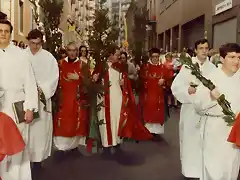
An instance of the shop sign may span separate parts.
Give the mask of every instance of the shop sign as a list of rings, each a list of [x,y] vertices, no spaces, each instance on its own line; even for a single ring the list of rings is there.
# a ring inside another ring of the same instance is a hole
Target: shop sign
[[[232,8],[232,0],[224,0],[224,1],[220,3],[215,6],[215,15],[219,14]]]

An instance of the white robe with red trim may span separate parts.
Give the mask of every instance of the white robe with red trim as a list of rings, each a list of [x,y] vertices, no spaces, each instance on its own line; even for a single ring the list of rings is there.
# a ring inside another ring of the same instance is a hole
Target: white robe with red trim
[[[98,113],[98,119],[100,120],[104,120],[104,124],[103,124],[99,126],[100,130],[101,138],[103,147],[108,147],[115,146],[121,143],[121,139],[118,135],[118,130],[119,126],[120,116],[122,104],[122,91],[119,82],[121,80],[122,74],[114,69],[110,67],[109,66],[109,71],[108,69],[109,74],[110,88],[109,86],[110,100],[110,122],[112,138],[112,143],[109,144],[108,139],[107,131],[106,126],[105,109],[103,106],[101,109]],[[104,101],[104,98],[98,100],[98,103]]]

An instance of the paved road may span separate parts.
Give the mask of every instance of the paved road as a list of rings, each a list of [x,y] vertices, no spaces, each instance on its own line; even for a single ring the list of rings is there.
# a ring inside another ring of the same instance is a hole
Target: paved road
[[[43,176],[40,180],[182,180],[180,169],[179,151],[178,140],[178,127],[179,111],[172,111],[170,120],[166,124],[165,129],[165,133],[164,137],[165,141],[159,142],[141,142],[138,144],[131,142],[127,142],[123,144],[123,149],[130,154],[132,154],[131,158],[133,158],[136,164],[131,166],[122,165],[114,161],[108,161],[104,160],[98,155],[89,156],[89,157],[84,156],[77,158],[67,158],[63,163],[56,164],[51,158],[45,162],[44,167],[44,171]]]

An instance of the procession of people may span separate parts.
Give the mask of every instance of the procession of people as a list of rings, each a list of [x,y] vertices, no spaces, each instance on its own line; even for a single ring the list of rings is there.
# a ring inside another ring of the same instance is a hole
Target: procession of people
[[[101,157],[106,160],[117,160],[124,158],[125,153],[121,146],[125,139],[131,139],[135,142],[144,141],[151,141],[158,142],[163,141],[164,126],[170,115],[169,109],[181,107],[179,125],[180,149],[180,156],[182,175],[187,179],[214,180],[237,180],[239,171],[240,159],[238,132],[240,105],[240,97],[237,92],[240,85],[240,45],[233,43],[228,43],[221,46],[218,54],[214,53],[210,62],[209,53],[210,43],[205,39],[197,40],[195,44],[195,55],[187,53],[167,52],[157,48],[149,49],[149,58],[135,59],[126,52],[116,46],[110,47],[104,59],[94,61],[87,46],[78,46],[75,41],[68,43],[65,47],[60,49],[58,57],[54,57],[51,53],[43,49],[43,33],[35,28],[27,35],[28,47],[23,49],[11,43],[12,25],[8,20],[0,20],[0,180],[36,180],[41,173],[43,162],[51,156],[58,162],[64,161],[67,156],[78,158],[81,154],[79,146],[83,147],[91,154],[96,147]],[[225,118],[226,112],[222,110],[222,105],[219,100],[223,95],[230,103],[230,107],[234,114],[235,122],[229,125]],[[196,75],[191,68],[180,59],[183,55],[199,68],[199,73],[215,85],[210,91],[205,82]],[[216,60],[216,54],[220,57]]]

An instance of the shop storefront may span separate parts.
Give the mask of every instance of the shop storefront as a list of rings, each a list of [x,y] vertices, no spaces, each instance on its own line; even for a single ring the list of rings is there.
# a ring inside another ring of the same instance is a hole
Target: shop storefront
[[[240,35],[238,32],[240,29],[238,22],[240,19],[239,13],[240,7],[240,2],[237,0],[223,0],[222,2],[215,5],[215,9],[213,17],[213,48],[218,49],[221,45],[226,43],[228,42],[235,43],[239,43],[238,40]]]

